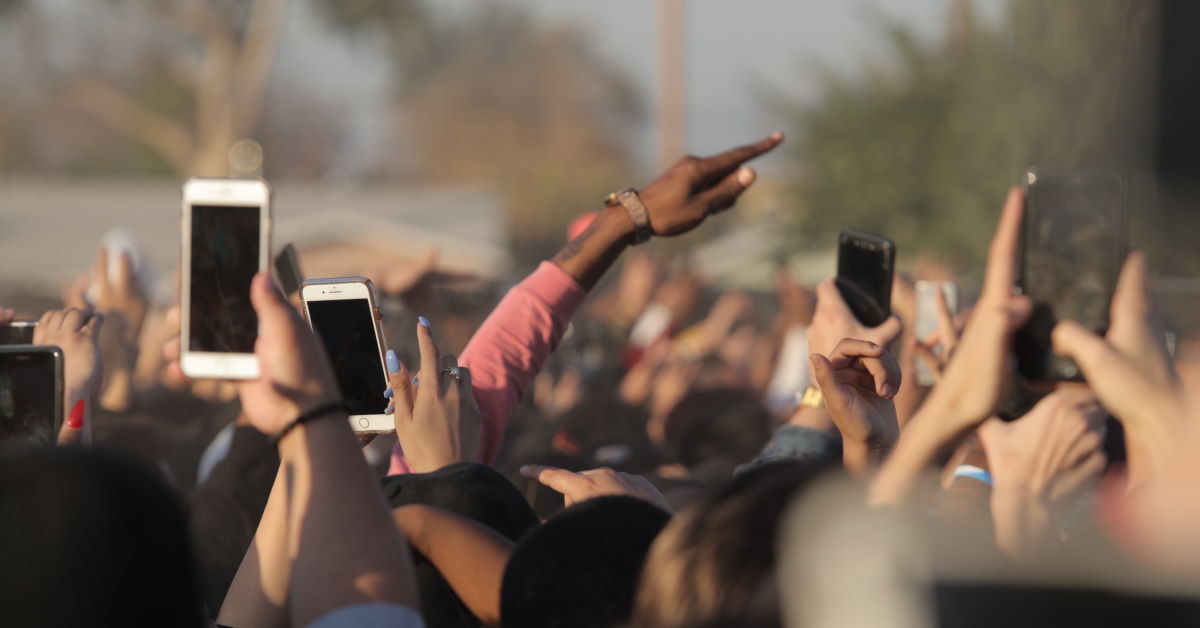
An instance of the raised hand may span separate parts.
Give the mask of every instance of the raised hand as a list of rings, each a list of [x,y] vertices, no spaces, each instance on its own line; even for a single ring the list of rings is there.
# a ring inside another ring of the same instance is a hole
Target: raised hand
[[[1085,489],[1096,481],[1107,463],[1102,448],[1106,414],[1091,392],[1077,388],[1065,388],[1049,394],[1021,419],[1007,423],[994,417],[980,427],[979,432],[994,483],[991,503],[998,546],[1013,557],[1027,556],[1057,541],[1055,518]]]
[[[574,472],[559,468],[536,465],[525,465],[519,470],[522,476],[533,479],[563,494],[565,507],[594,498],[609,495],[624,495],[642,499],[662,508],[668,512],[674,512],[669,503],[663,495],[643,476],[614,471],[606,467],[579,472]]]
[[[1013,288],[1016,271],[1023,198],[1018,187],[1009,191],[997,230],[990,246],[983,290],[977,305],[943,372],[941,381],[935,386],[926,403],[927,407],[941,414],[952,426],[964,431],[980,423],[995,412],[1012,383],[1009,361],[1012,335],[1029,317],[1031,304],[1027,297],[1013,295]]]
[[[104,319],[103,315],[73,308],[62,310],[52,310],[43,315],[34,331],[33,344],[58,346],[63,351],[64,371],[64,394],[63,407],[69,414],[65,425],[70,425],[76,416],[76,406],[79,401],[84,401],[84,408],[95,400],[103,380],[103,373],[99,337]],[[79,434],[70,434],[68,440],[90,442],[91,426],[90,421],[83,425]]]
[[[782,134],[775,133],[761,141],[706,158],[684,157],[667,171],[640,191],[639,196],[646,210],[650,231],[657,236],[676,236],[692,230],[710,216],[732,206],[736,200],[756,179],[755,171],[741,164],[770,150],[784,140]],[[553,262],[575,279],[584,289],[591,289],[627,246],[633,242],[634,223],[625,207],[611,206],[600,212],[584,231],[576,237],[553,258]]]
[[[980,299],[939,381],[931,391],[924,404],[906,425],[903,435],[871,486],[870,501],[877,505],[898,503],[903,500],[923,470],[981,423],[994,414],[1011,384],[1011,340],[1014,333],[1029,317],[1031,304],[1027,297],[1013,295],[1023,200],[1020,190],[1014,187],[1008,194],[989,252],[984,284]]]
[[[831,278],[820,283],[817,287],[817,304],[808,329],[809,351],[816,354],[829,355],[837,344],[846,338],[860,339],[884,346],[892,342],[900,333],[903,327],[901,320],[894,315],[881,325],[873,328],[863,325],[849,309],[836,286],[835,279]]]
[[[421,357],[418,385],[414,388],[408,368],[401,363],[388,378],[393,393],[396,434],[407,460],[413,471],[418,473],[431,472],[456,462],[478,461],[482,427],[481,415],[472,391],[470,370],[458,366],[454,356],[440,354],[429,326],[423,322],[416,327]]]
[[[640,191],[640,196],[649,214],[650,224],[654,234],[660,236],[675,236],[691,231],[711,215],[731,207],[741,193],[755,181],[756,177],[754,170],[742,164],[776,147],[783,139],[783,133],[776,132],[756,143],[743,146],[706,158],[685,156],[659,177]]]
[[[901,376],[899,366],[891,355],[881,346],[864,340],[843,339],[827,357],[818,353],[811,356],[814,379],[819,386],[825,401],[825,407],[842,435],[845,461],[848,468],[856,472],[866,471],[872,461],[880,461],[896,441],[899,431],[893,398],[900,388]]]
[[[341,395],[322,347],[314,335],[268,273],[258,273],[251,283],[251,300],[260,321],[260,332],[255,344],[255,353],[260,365],[260,377],[238,385],[244,415],[253,426],[267,434],[277,433],[300,415],[321,405],[340,399]]]
[[[1139,250],[1130,253],[1122,269],[1111,305],[1111,324],[1105,338],[1101,338],[1074,321],[1064,320],[1057,325],[1052,336],[1055,351],[1074,360],[1101,401],[1125,426],[1130,445],[1129,464],[1132,486],[1150,477],[1158,466],[1165,463],[1184,421],[1184,403],[1182,389],[1167,352],[1162,325],[1150,295],[1145,256]]]

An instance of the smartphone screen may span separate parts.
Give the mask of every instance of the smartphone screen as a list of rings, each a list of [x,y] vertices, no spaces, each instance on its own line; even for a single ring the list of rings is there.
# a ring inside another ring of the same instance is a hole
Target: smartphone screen
[[[1032,170],[1026,173],[1025,209],[1022,228],[1022,250],[1018,286],[1033,301],[1033,312],[1028,323],[1018,332],[1015,343],[1019,369],[1028,380],[1064,380],[1081,378],[1072,360],[1055,355],[1052,350],[1051,333],[1058,321],[1065,318],[1073,319],[1098,334],[1104,334],[1108,329],[1110,304],[1125,255],[1125,185],[1119,176],[1081,172],[1051,172]]]
[[[390,401],[383,396],[388,384],[382,367],[374,320],[369,299],[356,299],[310,301],[306,302],[312,327],[324,345],[345,400],[350,406],[350,415],[375,415],[383,413]]]
[[[57,429],[61,419],[61,389],[58,357],[50,351],[0,351],[0,442],[45,445],[53,445],[57,439]]]
[[[938,290],[942,292],[949,312],[952,317],[957,314],[958,303],[956,283],[945,281],[917,281],[915,287],[916,300],[915,325],[916,338],[923,340],[939,328],[939,318],[936,294]],[[934,374],[923,360],[917,359],[916,364],[917,383],[922,386],[932,386],[935,382]],[[942,354],[942,344],[940,343],[932,350],[937,357]]]
[[[837,285],[848,306],[862,324],[873,327],[883,324],[890,315],[890,299],[893,276],[894,246],[891,241],[883,237],[846,228],[839,236]]]
[[[222,206],[192,205],[191,210],[191,256],[189,326],[189,350],[200,352],[253,353],[257,332],[257,317],[250,301],[250,284],[259,267],[261,208],[253,206]]]

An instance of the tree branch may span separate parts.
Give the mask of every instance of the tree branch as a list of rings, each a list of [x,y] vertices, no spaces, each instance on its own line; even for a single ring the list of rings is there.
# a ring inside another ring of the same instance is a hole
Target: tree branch
[[[85,77],[74,80],[67,89],[69,100],[115,129],[123,131],[154,150],[179,174],[188,174],[195,145],[194,141],[184,125],[169,117],[149,109],[123,94],[111,85],[93,78]]]

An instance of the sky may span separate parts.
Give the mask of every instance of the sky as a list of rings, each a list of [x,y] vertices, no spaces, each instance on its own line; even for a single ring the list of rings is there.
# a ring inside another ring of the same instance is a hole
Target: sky
[[[765,91],[777,90],[800,99],[810,95],[813,72],[823,66],[849,71],[861,68],[867,59],[877,60],[886,50],[875,40],[881,18],[897,20],[914,28],[924,38],[942,37],[950,0],[685,0],[687,151],[703,155],[755,139],[788,125],[763,106]],[[646,101],[647,111],[652,113],[657,81],[657,2],[653,0],[437,0],[430,5],[447,14],[471,10],[486,2],[503,2],[528,9],[536,19],[553,24],[571,24],[582,31],[608,61],[631,77]],[[974,11],[984,19],[995,19],[1008,0],[973,0]],[[638,151],[639,159],[651,162],[654,153],[653,128],[649,128]]]

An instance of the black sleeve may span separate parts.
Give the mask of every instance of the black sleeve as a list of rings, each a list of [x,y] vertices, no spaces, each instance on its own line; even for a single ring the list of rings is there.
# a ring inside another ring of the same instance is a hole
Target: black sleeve
[[[249,426],[235,427],[228,455],[214,467],[206,482],[195,489],[190,497],[190,519],[201,576],[204,600],[211,616],[215,618],[258,526],[274,481],[279,463],[277,451],[262,433]]]

